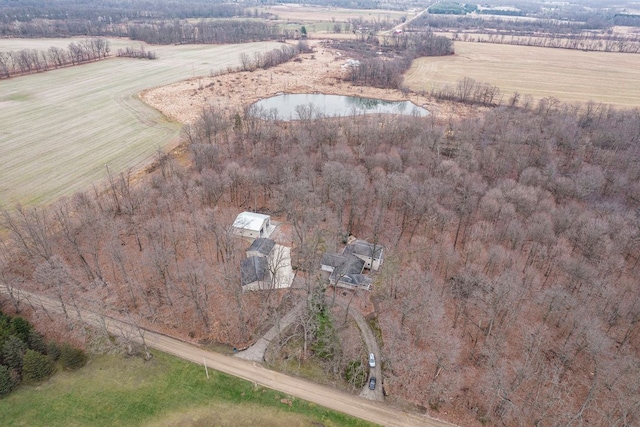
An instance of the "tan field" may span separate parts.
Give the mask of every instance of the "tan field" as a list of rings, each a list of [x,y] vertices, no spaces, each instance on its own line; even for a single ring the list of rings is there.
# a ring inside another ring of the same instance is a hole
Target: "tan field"
[[[63,195],[69,195],[105,178],[107,174],[106,165],[114,173],[130,169],[138,169],[153,158],[158,149],[169,147],[177,142],[180,126],[140,100],[137,95],[142,90],[172,83],[196,76],[207,76],[213,71],[238,66],[240,53],[245,52],[249,55],[278,47],[278,43],[255,43],[240,45],[208,46],[203,45],[146,47],[157,53],[158,59],[153,61],[119,58],[113,58],[89,64],[4,80],[0,80],[0,128],[0,206],[7,207],[16,204],[47,203]],[[0,40],[0,51],[16,50],[26,48],[44,50],[51,46],[67,47],[71,40],[5,40]],[[137,47],[141,44],[114,39],[113,48],[132,45]]]
[[[458,81],[466,77],[470,77],[478,82],[494,84],[500,88],[504,96],[505,100],[517,91],[522,95],[529,94],[536,98],[553,97],[568,103],[593,101],[599,103],[605,103],[627,108],[640,106],[640,55],[619,53],[593,52],[559,49],[463,42],[455,42],[455,55],[446,57],[432,57],[417,59],[407,73],[405,79],[405,85],[413,91],[430,91],[433,86],[439,87],[446,84],[455,86]]]
[[[410,18],[414,13],[405,11],[377,10],[378,9],[366,10],[359,10],[330,7],[292,4],[282,4],[278,5],[256,8],[260,13],[270,13],[277,16],[279,20],[289,21],[310,22],[347,22],[352,19],[361,19],[369,21],[398,20],[404,17]]]

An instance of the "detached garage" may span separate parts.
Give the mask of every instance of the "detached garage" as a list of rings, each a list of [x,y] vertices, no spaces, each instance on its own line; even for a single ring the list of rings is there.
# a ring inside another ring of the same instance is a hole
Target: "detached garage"
[[[243,212],[237,216],[237,217],[233,224],[233,230],[235,234],[245,237],[255,238],[253,239],[268,237],[275,227],[271,226],[270,216],[251,212]]]

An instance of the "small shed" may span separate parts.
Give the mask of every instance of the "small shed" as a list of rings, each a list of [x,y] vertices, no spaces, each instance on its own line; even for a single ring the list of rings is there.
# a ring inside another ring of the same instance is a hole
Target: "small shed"
[[[235,234],[245,237],[255,238],[253,239],[268,237],[275,227],[271,226],[270,216],[268,215],[245,211],[239,214],[233,224],[233,230]]]

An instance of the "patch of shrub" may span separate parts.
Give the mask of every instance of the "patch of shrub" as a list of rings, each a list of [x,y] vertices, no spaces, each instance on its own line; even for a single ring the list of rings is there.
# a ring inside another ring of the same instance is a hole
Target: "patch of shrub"
[[[60,361],[64,369],[71,370],[76,370],[82,367],[86,364],[88,358],[85,352],[81,349],[75,348],[68,344],[63,344],[60,349]]]

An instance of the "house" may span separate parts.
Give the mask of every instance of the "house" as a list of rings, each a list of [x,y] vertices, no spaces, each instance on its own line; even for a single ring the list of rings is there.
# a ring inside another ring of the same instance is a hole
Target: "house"
[[[266,238],[256,238],[246,252],[247,257],[240,262],[242,291],[279,289],[291,287],[295,276],[291,263],[290,248],[277,244],[274,240]]]
[[[334,286],[352,289],[356,287],[363,288],[368,290],[370,288],[372,281],[367,275],[362,274],[366,263],[361,259],[352,255],[343,256],[340,264],[334,268],[329,277],[329,282]]]
[[[240,262],[241,274],[241,283],[243,291],[254,290],[263,290],[272,288],[271,274],[269,268],[269,260],[265,257],[260,257],[252,256],[244,259]]]
[[[379,269],[383,262],[383,246],[369,243],[363,240],[359,240],[351,235],[346,246],[341,254],[333,253],[326,253],[322,256],[320,270],[330,273],[329,280],[330,284],[334,286],[351,289],[358,288],[370,289],[373,280],[367,275],[363,274],[365,268],[371,271],[375,271]]]
[[[383,248],[381,245],[373,244],[363,240],[355,240],[346,245],[342,255],[347,256],[352,255],[357,257],[365,262],[365,268],[376,271],[380,268],[383,262]]]
[[[256,238],[246,252],[247,257],[253,257],[251,256],[261,257],[265,257],[269,258],[276,244],[274,240],[267,238]]]
[[[268,237],[275,228],[271,223],[269,214],[267,215],[251,212],[244,211],[238,215],[233,224],[233,232],[238,235],[255,239],[264,237]]]

